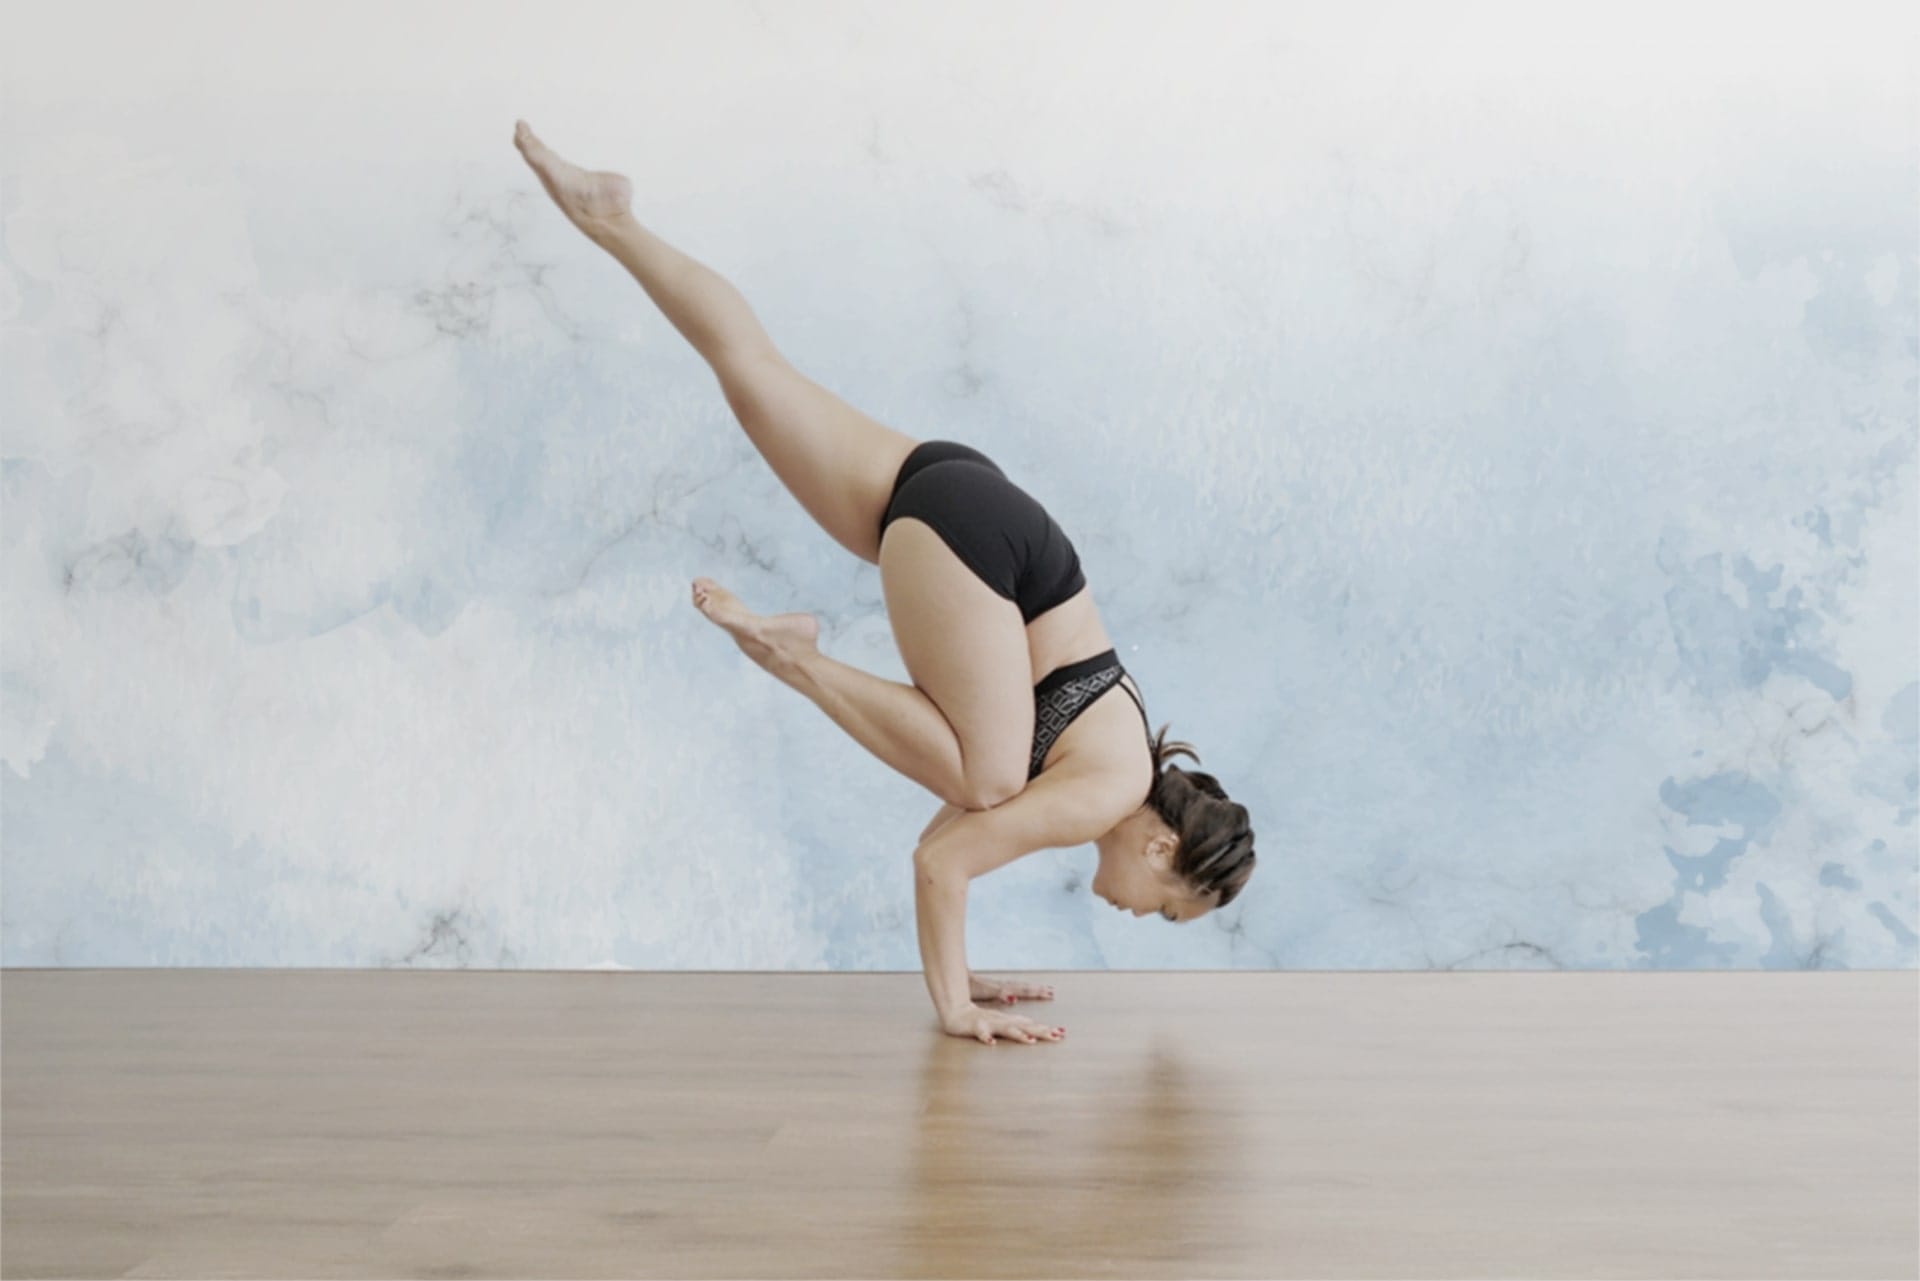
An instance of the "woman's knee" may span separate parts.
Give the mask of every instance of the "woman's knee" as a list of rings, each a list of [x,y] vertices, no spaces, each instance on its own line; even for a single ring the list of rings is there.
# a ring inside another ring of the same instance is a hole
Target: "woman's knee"
[[[1003,767],[977,774],[972,771],[967,772],[963,789],[965,808],[972,810],[987,810],[1004,803],[1024,790],[1027,781],[1024,761],[1017,772]]]

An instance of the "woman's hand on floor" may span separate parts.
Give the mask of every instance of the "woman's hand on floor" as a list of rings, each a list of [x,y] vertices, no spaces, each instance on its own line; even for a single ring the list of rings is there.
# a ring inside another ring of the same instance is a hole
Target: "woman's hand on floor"
[[[1052,1000],[1055,990],[1049,985],[1026,982],[997,980],[969,973],[969,1000],[978,1003],[992,1003],[1011,1004],[1018,999],[1039,1000]]]
[[[1006,1010],[985,1008],[970,1004],[943,1022],[943,1030],[949,1035],[974,1038],[993,1045],[997,1036],[1023,1043],[1036,1043],[1042,1041],[1057,1041],[1063,1038],[1065,1029],[1041,1023]]]

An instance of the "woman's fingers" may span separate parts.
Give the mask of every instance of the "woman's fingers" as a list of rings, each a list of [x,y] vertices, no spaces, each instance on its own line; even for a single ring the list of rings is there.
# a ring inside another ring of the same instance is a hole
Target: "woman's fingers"
[[[964,1011],[942,1022],[943,1031],[955,1036],[970,1036],[987,1044],[995,1044],[999,1038],[1025,1044],[1063,1040],[1065,1029],[1031,1019],[1001,1008],[969,1004]]]
[[[998,1011],[988,1011],[982,1022],[984,1031],[988,1033],[989,1043],[995,1034],[1022,1043],[1037,1043],[1041,1041],[1056,1041],[1063,1037],[1065,1030],[1021,1016]]]

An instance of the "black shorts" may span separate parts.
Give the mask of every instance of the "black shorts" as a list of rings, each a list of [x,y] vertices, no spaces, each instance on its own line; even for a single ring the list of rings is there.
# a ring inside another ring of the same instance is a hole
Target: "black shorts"
[[[1063,530],[1031,496],[1009,480],[989,458],[971,447],[952,441],[926,441],[914,448],[900,468],[880,527],[882,535],[891,521],[907,516],[926,522],[981,580],[999,595],[1017,604],[1026,623],[1079,593],[1087,584],[1076,552]]]

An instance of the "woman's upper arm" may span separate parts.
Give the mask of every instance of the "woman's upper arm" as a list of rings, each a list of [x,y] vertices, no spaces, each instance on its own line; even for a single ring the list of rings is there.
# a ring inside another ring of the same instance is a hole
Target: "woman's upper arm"
[[[1131,808],[1109,772],[1080,774],[1058,765],[1030,781],[1024,790],[1000,805],[984,810],[963,810],[925,841],[916,855],[974,879],[1028,853],[1047,848],[1067,848],[1096,840],[1123,819]]]

